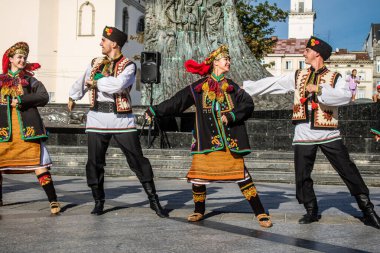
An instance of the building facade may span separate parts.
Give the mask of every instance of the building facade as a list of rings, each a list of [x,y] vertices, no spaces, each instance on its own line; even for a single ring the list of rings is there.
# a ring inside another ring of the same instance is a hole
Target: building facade
[[[262,62],[268,71],[274,76],[278,76],[293,73],[298,69],[303,69],[309,67],[305,62],[305,57],[304,59],[303,53],[307,43],[308,39],[281,39],[277,41],[272,53],[268,54],[264,57]]]
[[[288,39],[281,39],[277,40],[272,52],[265,55],[262,61],[262,63],[272,75],[277,76],[292,73],[296,70],[299,69],[307,68],[303,54],[305,48],[308,40],[314,33],[315,12],[313,10],[313,0],[290,0],[290,10],[288,24]]]
[[[326,61],[326,65],[329,69],[340,73],[345,80],[351,75],[353,69],[357,69],[357,77],[359,77],[360,83],[357,87],[356,99],[371,99],[374,91],[373,82],[373,61],[371,61],[367,52],[349,52],[345,49],[339,49],[332,53],[331,57]]]
[[[288,23],[289,27],[288,32],[288,38],[301,39],[308,38],[314,34],[314,21],[316,16],[313,10],[313,0],[291,0],[290,10]]]
[[[0,49],[2,53],[10,46],[18,41],[26,41],[30,47],[30,54],[28,60],[32,62],[39,62],[42,68],[36,72],[36,77],[44,83],[50,95],[50,103],[67,103],[69,89],[85,70],[93,58],[101,55],[100,41],[103,29],[106,25],[116,27],[127,32],[130,38],[134,38],[143,29],[144,11],[144,1],[122,0],[93,0],[89,1],[83,0],[1,0],[0,5],[1,12],[0,21],[4,24],[10,24],[6,34],[0,41]],[[143,49],[141,41],[129,39],[128,43],[123,47],[123,53],[129,58],[139,55]],[[132,94],[132,101],[139,103],[139,93],[136,89],[137,83]],[[87,96],[80,103],[88,103]],[[17,10],[17,19],[13,10]]]
[[[370,30],[368,35],[364,43],[363,50],[364,50],[368,53],[369,57],[373,62],[373,81],[374,81],[373,85],[375,86],[380,85],[380,24],[371,24]]]

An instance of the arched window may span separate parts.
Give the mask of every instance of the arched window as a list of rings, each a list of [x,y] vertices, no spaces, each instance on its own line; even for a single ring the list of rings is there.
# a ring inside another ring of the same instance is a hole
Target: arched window
[[[128,31],[129,19],[128,9],[129,8],[125,7],[123,9],[123,16],[122,18],[123,22],[122,24],[123,32],[128,35]]]
[[[136,32],[137,33],[143,33],[144,31],[145,24],[144,23],[144,16],[141,16],[138,21]]]
[[[78,28],[78,36],[95,36],[95,8],[93,4],[88,1],[85,1],[79,8],[79,16],[78,21],[79,19]]]

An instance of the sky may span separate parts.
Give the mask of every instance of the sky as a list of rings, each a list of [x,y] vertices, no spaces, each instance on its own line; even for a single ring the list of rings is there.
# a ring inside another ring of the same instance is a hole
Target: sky
[[[334,49],[339,48],[344,48],[350,51],[355,51],[362,50],[364,42],[370,30],[371,23],[380,23],[380,0],[313,0],[313,8],[316,13],[316,17],[314,25],[314,35],[328,42]],[[288,24],[283,22],[284,23],[273,23],[273,26],[277,29],[273,35],[277,35],[280,39],[284,39],[288,38]],[[276,3],[279,8],[289,11],[290,7],[290,0],[266,0],[270,3]],[[257,2],[265,2],[265,0],[257,0]]]

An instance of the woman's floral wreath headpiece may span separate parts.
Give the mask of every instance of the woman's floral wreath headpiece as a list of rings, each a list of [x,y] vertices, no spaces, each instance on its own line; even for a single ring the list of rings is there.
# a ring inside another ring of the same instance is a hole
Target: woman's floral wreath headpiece
[[[227,45],[221,45],[220,47],[210,53],[208,57],[201,63],[199,63],[191,59],[186,61],[184,64],[186,71],[194,74],[198,74],[202,76],[207,74],[209,72],[211,65],[213,61],[218,60],[222,58],[229,57],[229,50]]]
[[[16,54],[21,54],[27,57],[29,53],[29,47],[27,43],[25,42],[17,42],[4,53],[2,61],[2,68],[3,74],[6,74],[8,71],[10,63],[9,57],[13,57]],[[40,64],[36,63],[27,63],[24,69],[25,72],[30,75],[33,75],[32,71],[33,71],[40,68]]]

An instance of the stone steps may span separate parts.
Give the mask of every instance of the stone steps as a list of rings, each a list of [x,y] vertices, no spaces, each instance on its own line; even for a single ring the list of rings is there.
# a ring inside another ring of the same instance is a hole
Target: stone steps
[[[293,152],[289,151],[255,151],[244,158],[247,167],[254,177],[255,181],[268,182],[294,183],[294,175]],[[191,158],[189,150],[183,149],[143,149],[144,155],[149,158],[153,168],[156,177],[169,178],[184,178],[191,164]],[[85,167],[87,160],[87,147],[83,146],[47,146],[53,161],[54,166],[53,170],[54,174],[75,175],[85,175]],[[376,186],[380,186],[380,154],[367,154],[353,153],[350,157],[354,160],[368,185]],[[128,165],[125,158],[120,149],[111,147],[107,150],[106,163],[106,174],[110,176],[134,176],[133,172],[128,169]],[[342,181],[324,156],[324,155],[318,152],[313,174],[314,183],[327,184],[342,184]]]

